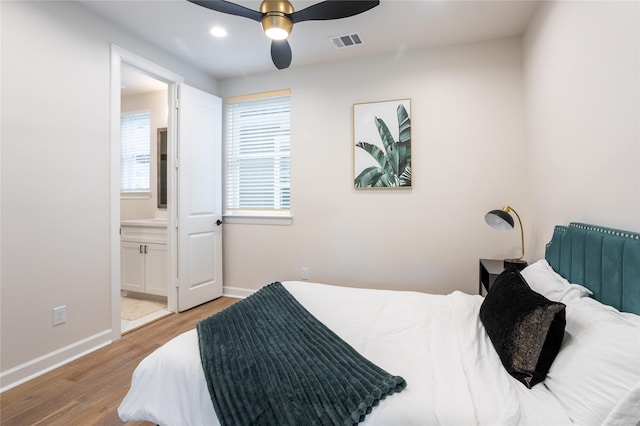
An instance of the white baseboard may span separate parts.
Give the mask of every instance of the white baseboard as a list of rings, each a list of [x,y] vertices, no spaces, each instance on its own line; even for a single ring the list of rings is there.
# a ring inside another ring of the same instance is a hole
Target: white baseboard
[[[256,292],[257,290],[234,287],[223,286],[223,296],[227,297],[244,299],[245,298]]]
[[[0,393],[1,393],[26,382],[101,348],[113,342],[112,337],[113,337],[112,330],[109,329],[37,358],[0,373]],[[245,299],[257,290],[234,287],[225,287],[223,289],[223,295],[228,297]]]
[[[112,331],[109,329],[71,344],[67,346],[32,360],[0,373],[0,393],[19,385],[92,352],[97,350],[111,343]]]

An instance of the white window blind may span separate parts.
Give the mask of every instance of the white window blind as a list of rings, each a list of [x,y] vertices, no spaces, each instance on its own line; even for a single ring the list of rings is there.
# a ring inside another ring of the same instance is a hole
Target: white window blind
[[[227,99],[226,110],[226,185],[226,215],[256,215],[275,216],[288,214],[290,207],[290,99],[289,90]]]
[[[150,111],[142,111],[144,112],[123,113],[121,117],[121,193],[131,193],[150,192]]]

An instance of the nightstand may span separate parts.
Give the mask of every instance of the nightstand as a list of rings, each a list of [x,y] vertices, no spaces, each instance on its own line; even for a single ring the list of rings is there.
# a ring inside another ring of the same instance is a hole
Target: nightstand
[[[482,287],[488,292],[493,284],[496,278],[500,273],[504,271],[504,261],[500,259],[479,259],[479,294],[482,295]]]

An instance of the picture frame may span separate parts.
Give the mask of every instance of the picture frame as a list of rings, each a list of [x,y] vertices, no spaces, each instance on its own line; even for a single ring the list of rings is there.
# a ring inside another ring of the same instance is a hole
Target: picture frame
[[[353,104],[353,184],[356,189],[391,188],[411,188],[411,98],[359,103]]]

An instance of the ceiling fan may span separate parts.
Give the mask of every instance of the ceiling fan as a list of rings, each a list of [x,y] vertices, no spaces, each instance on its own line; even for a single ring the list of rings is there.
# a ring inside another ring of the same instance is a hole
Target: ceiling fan
[[[271,55],[274,65],[279,69],[285,69],[291,64],[292,54],[287,38],[292,29],[294,23],[315,20],[328,20],[344,18],[360,14],[380,4],[378,0],[372,1],[364,0],[342,1],[331,0],[320,2],[295,12],[292,4],[287,0],[266,0],[262,1],[259,12],[228,1],[220,0],[187,0],[193,3],[215,11],[248,18],[261,23],[265,34],[272,39],[271,48]]]

